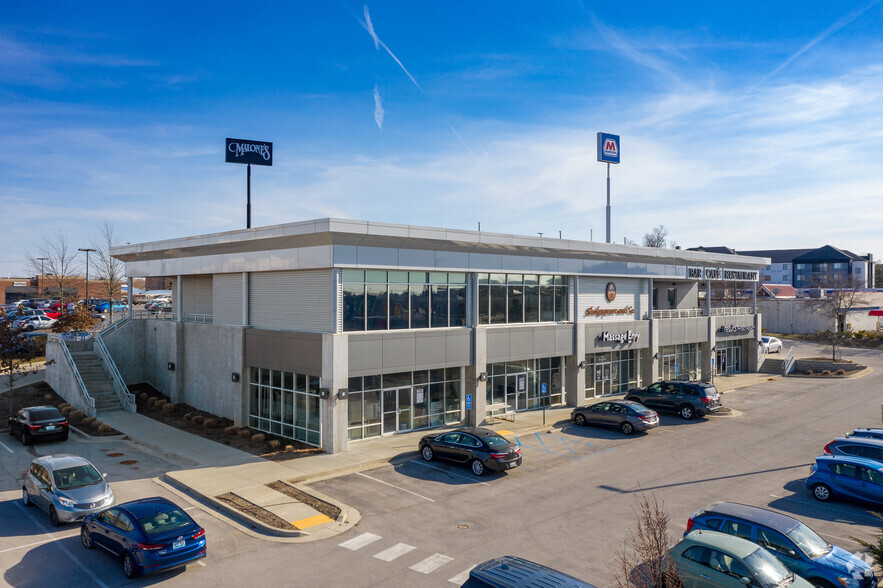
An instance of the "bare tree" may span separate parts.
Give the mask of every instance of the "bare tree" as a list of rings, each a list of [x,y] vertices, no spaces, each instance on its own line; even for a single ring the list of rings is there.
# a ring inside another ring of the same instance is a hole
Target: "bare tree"
[[[820,298],[809,298],[806,303],[811,309],[822,314],[833,328],[818,333],[820,342],[826,351],[831,350],[832,361],[836,361],[838,347],[842,346],[846,339],[850,337],[847,331],[847,316],[850,310],[869,304],[869,297],[866,291],[862,291],[863,284],[848,275],[829,275],[819,279],[818,283],[827,285],[818,289]]]
[[[95,263],[98,279],[107,298],[111,301],[109,308],[111,323],[113,319],[113,301],[121,289],[124,270],[124,264],[111,256],[109,252],[110,248],[118,244],[112,223],[105,219],[103,223],[101,238],[92,241],[92,246],[95,250],[96,261]],[[129,292],[130,298],[133,293]]]
[[[44,237],[42,241],[37,247],[35,256],[30,251],[24,254],[29,263],[38,275],[41,270],[47,273],[43,276],[44,285],[47,281],[55,288],[57,297],[63,302],[73,296],[73,288],[79,268],[76,259],[77,250],[69,245],[65,236],[61,232],[49,237]]]
[[[638,495],[637,504],[633,507],[634,523],[622,548],[615,558],[615,579],[617,588],[674,588],[684,585],[675,562],[667,556],[671,539],[668,528],[670,518],[664,510],[664,504],[659,503],[654,492],[648,496],[644,494]]]
[[[97,321],[92,316],[91,310],[85,305],[76,304],[72,311],[62,314],[56,322],[51,325],[50,330],[57,333],[65,333],[70,331],[81,332],[87,331],[93,327]]]
[[[662,248],[666,247],[666,238],[668,234],[668,230],[662,225],[657,226],[651,232],[644,235],[642,244],[646,247],[651,247]]]
[[[7,317],[5,312],[0,311],[0,373],[5,381],[9,402],[9,416],[13,416],[15,412],[13,401],[14,396],[12,392],[17,381],[26,376],[38,372],[30,366],[32,362],[38,354],[39,348],[31,341],[26,341],[22,335],[22,328],[13,328],[13,320]]]

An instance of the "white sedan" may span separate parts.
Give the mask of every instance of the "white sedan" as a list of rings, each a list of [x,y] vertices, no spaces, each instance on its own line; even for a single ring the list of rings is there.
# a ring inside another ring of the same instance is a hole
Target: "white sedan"
[[[762,336],[761,340],[764,348],[767,353],[777,353],[781,351],[783,346],[782,342],[778,338],[767,336]]]
[[[30,315],[21,318],[15,321],[12,328],[21,328],[21,330],[27,332],[51,327],[56,321],[55,319],[39,315]]]

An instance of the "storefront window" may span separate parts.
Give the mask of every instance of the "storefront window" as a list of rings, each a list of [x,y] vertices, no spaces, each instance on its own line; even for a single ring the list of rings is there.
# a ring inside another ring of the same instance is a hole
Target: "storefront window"
[[[586,354],[585,397],[589,398],[611,394],[621,394],[626,392],[631,388],[638,387],[640,378],[640,350],[625,350],[617,352]]]
[[[499,412],[507,410],[517,411],[534,409],[561,404],[563,400],[563,359],[559,357],[553,357],[492,364],[487,366],[489,376],[486,391],[486,405],[505,405],[509,408],[490,409]]]
[[[262,431],[302,441],[308,444],[317,446],[321,444],[320,406],[318,394],[319,377],[276,370],[250,368],[248,419],[249,426]]]
[[[568,304],[568,280],[565,276],[516,274],[478,274],[478,324],[524,323],[565,321],[569,319]]]
[[[698,380],[700,376],[700,347],[698,343],[659,347],[659,372],[661,379],[670,380]]]

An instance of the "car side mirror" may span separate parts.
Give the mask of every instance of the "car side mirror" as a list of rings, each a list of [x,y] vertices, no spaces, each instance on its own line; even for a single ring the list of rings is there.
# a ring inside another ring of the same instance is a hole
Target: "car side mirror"
[[[744,576],[739,578],[739,582],[747,586],[747,585],[751,585],[751,579],[749,579],[749,578]]]
[[[107,473],[103,473],[102,476],[102,478],[106,478],[107,477]]]
[[[793,550],[788,550],[787,553],[788,556],[792,558],[797,558],[797,552]]]

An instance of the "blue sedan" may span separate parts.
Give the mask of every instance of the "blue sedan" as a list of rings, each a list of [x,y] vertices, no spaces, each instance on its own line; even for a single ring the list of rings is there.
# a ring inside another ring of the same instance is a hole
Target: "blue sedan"
[[[128,306],[119,302],[114,301],[111,306],[111,302],[104,302],[99,304],[95,306],[95,311],[101,313],[107,312],[112,308],[113,312],[121,312],[127,310]]]
[[[121,562],[126,576],[131,579],[141,574],[151,574],[185,566],[206,556],[206,542],[205,531],[179,507],[165,498],[154,497],[121,504],[85,518],[81,528],[81,543],[88,549],[99,547]]]
[[[866,458],[842,455],[824,455],[816,458],[815,464],[811,467],[810,474],[806,481],[806,486],[818,501],[829,501],[833,496],[850,500],[883,504],[883,463]]]

